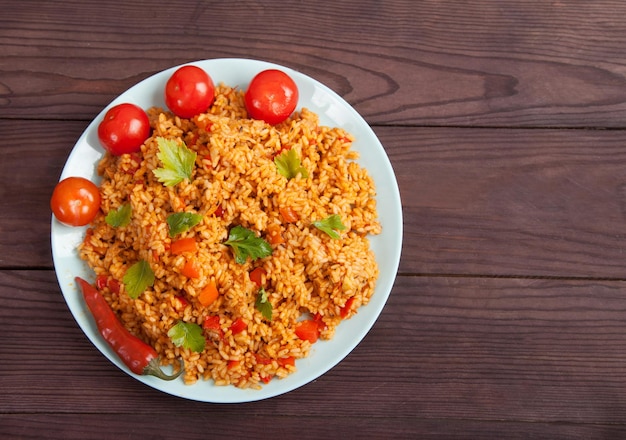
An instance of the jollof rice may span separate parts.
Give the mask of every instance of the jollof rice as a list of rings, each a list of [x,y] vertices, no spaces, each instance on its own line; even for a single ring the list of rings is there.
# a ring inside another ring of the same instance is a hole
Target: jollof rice
[[[190,385],[200,379],[212,379],[217,384],[257,388],[273,377],[281,378],[297,370],[293,363],[284,360],[306,357],[312,344],[294,334],[297,323],[308,316],[320,323],[320,338],[331,339],[338,325],[370,300],[379,271],[366,235],[381,232],[376,212],[374,183],[366,171],[356,163],[357,153],[351,149],[352,136],[342,129],[320,126],[317,115],[304,108],[276,127],[257,120],[247,119],[242,91],[221,84],[216,89],[216,100],[208,112],[188,121],[159,108],[149,109],[153,134],[137,154],[105,155],[97,167],[101,177],[102,212],[91,225],[79,253],[97,275],[111,279],[101,290],[126,327],[155,348],[164,363],[178,368],[178,358],[184,359],[184,381]],[[197,153],[192,179],[168,188],[158,181],[152,171],[162,166],[157,156],[157,136],[178,141]],[[273,255],[237,265],[230,248],[224,245],[231,227],[242,225],[261,237],[279,233],[283,243],[273,243]],[[174,345],[166,333],[179,321],[202,325],[208,316],[219,316],[220,334],[204,331],[208,342],[201,354]],[[202,222],[175,238],[194,237],[197,243],[196,252],[173,255],[165,216],[174,212],[190,212],[202,214]],[[122,280],[128,268],[140,259],[148,262],[156,279],[136,300],[127,295]],[[273,157],[287,148],[295,149],[309,175],[289,179],[278,173]],[[254,306],[259,287],[248,275],[256,267],[264,268],[264,288],[273,307],[272,320],[267,320]],[[346,227],[335,240],[310,224],[337,213]],[[131,223],[115,229],[104,220],[106,214],[128,202],[132,207]],[[218,287],[219,299],[203,308],[197,294],[211,281]],[[193,261],[200,276],[190,279],[181,273],[187,261]],[[230,327],[240,317],[247,323],[245,330],[234,335]],[[280,208],[288,208],[298,219],[285,220]]]

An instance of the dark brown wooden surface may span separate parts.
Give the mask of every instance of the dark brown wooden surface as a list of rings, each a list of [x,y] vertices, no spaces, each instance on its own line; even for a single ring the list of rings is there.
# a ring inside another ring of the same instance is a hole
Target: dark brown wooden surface
[[[405,438],[626,439],[626,3],[620,1],[535,0],[520,2],[495,0],[455,1],[420,0],[321,2],[202,2],[0,1],[0,423],[0,438]],[[184,62],[219,57],[255,58],[286,65],[316,78],[346,98],[374,128],[390,157],[400,185],[404,216],[404,239],[399,273],[387,306],[363,342],[339,365],[315,381],[288,394],[256,403],[220,405],[189,401],[155,391],[121,372],[96,350],[74,322],[56,281],[51,255],[49,197],[73,144],[96,114],[125,89],[156,72]]]

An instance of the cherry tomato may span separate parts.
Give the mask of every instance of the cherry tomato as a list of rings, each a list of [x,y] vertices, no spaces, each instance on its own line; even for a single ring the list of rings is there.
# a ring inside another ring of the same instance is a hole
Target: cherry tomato
[[[98,125],[98,138],[105,149],[114,155],[118,155],[140,151],[140,147],[151,134],[151,130],[148,116],[142,108],[134,104],[128,103],[124,103],[115,106],[107,111],[102,122]]]
[[[69,177],[62,180],[58,183],[53,191],[50,203],[51,209],[55,217],[61,222],[67,225],[74,226],[84,226],[91,222],[96,216],[100,208],[101,197],[98,187],[90,181],[81,177]]]
[[[245,95],[245,102],[248,113],[253,119],[260,119],[270,124],[275,125],[287,119],[295,109],[297,105],[299,96],[298,89],[294,81],[285,73],[279,70],[274,69],[270,69],[261,72],[254,77],[250,83]]]
[[[215,94],[215,88],[212,80],[208,74],[202,69],[196,66],[190,65],[185,65],[176,70],[166,83],[165,92],[165,102],[168,108],[176,115],[182,118],[191,118],[196,115],[206,111],[210,107],[214,100]]]

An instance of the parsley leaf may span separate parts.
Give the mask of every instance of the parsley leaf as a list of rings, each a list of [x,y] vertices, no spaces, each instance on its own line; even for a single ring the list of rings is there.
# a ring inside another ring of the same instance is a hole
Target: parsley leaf
[[[174,140],[169,140],[162,137],[157,137],[157,142],[159,150],[157,156],[163,164],[163,168],[154,169],[153,172],[160,182],[167,186],[173,186],[181,182],[186,179],[191,179],[192,172],[196,157],[196,153],[186,147],[184,143],[180,145]]]
[[[331,238],[336,239],[340,238],[340,235],[334,230],[345,230],[346,226],[342,222],[340,216],[337,214],[333,214],[321,220],[315,221],[311,224],[315,227],[329,235]]]
[[[124,285],[129,296],[133,299],[137,299],[147,287],[153,285],[155,278],[154,274],[148,262],[141,260],[140,261],[131,266],[126,272],[123,278]]]
[[[279,173],[288,179],[295,178],[299,173],[304,178],[308,178],[308,171],[301,163],[296,151],[292,148],[275,157],[274,162]]]
[[[182,347],[199,353],[204,350],[206,342],[202,329],[197,323],[187,323],[180,321],[170,329],[167,334],[171,339],[174,345],[178,347]]]
[[[255,302],[255,308],[261,313],[263,317],[270,321],[272,320],[272,305],[269,301],[267,293],[263,287],[261,287],[257,295]]]
[[[238,225],[230,230],[228,240],[224,244],[231,247],[235,256],[235,261],[239,264],[244,264],[249,256],[253,260],[271,255],[273,250],[270,244],[262,238],[256,236],[253,231]]]
[[[170,239],[181,233],[186,231],[199,223],[202,219],[202,215],[188,212],[172,213],[167,217],[166,221],[169,227],[169,233]]]
[[[130,222],[131,218],[131,205],[128,203],[122,205],[116,210],[112,210],[106,215],[105,219],[106,223],[115,228],[127,226]]]

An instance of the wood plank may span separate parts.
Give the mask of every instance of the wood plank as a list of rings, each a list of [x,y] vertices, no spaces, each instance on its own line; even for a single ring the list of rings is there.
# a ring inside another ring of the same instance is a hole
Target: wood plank
[[[103,2],[0,2],[0,203],[0,438],[205,437],[335,438],[346,433],[363,438],[470,438],[601,439],[626,437],[626,331],[626,268],[624,264],[626,100],[626,3],[615,0],[590,2],[481,0],[448,3],[437,0],[282,2],[169,2],[162,4],[138,0],[113,7]],[[403,197],[405,236],[400,273],[383,314],[361,344],[341,363],[319,379],[282,397],[242,405],[213,405],[176,398],[147,387],[117,369],[92,346],[73,320],[57,285],[50,255],[48,198],[72,146],[89,121],[120,92],[153,73],[179,63],[220,56],[264,59],[293,67],[322,81],[347,99],[376,129],[394,165]]]
[[[442,419],[499,421],[513,423],[612,424],[626,419],[626,397],[622,391],[626,385],[625,282],[607,281],[577,281],[443,277],[399,277],[388,304],[377,323],[356,350],[325,376],[289,394],[261,402],[239,405],[209,405],[187,401],[160,393],[123,374],[94,349],[71,318],[51,271],[0,271],[0,286],[12,286],[0,290],[0,319],[4,325],[0,337],[0,414],[19,418],[21,414],[150,414],[151,418],[175,414],[203,414],[203,420],[214,420],[236,413],[242,419],[266,420],[280,413],[281,418],[335,418],[336,422],[354,417],[405,421],[416,420]],[[369,401],[371,406],[354,406],[354,401]]]
[[[481,421],[444,419],[425,420],[418,415],[412,418],[374,417],[353,416],[347,417],[329,415],[322,417],[305,415],[284,417],[280,415],[244,416],[240,414],[241,407],[235,404],[219,415],[213,412],[214,406],[208,406],[202,411],[188,411],[181,413],[159,414],[157,421],[148,414],[141,413],[126,414],[122,417],[118,414],[89,414],[78,416],[68,414],[0,415],[0,434],[5,438],[54,438],[66,440],[101,439],[105,431],[107,438],[143,438],[166,439],[173,438],[200,439],[221,436],[240,439],[247,438],[263,439],[286,438],[337,438],[339,434],[353,438],[382,439],[418,438],[422,440],[439,439],[452,440],[505,438],[512,440],[566,440],[619,439],[626,435],[626,429],[621,425],[596,424],[584,425],[534,423],[493,421],[487,424]]]
[[[160,70],[197,59],[235,57],[264,59],[293,67],[321,81],[350,101],[372,124],[398,125],[623,127],[626,116],[626,79],[623,75],[626,3],[613,0],[586,2],[507,2],[484,0],[444,7],[438,0],[398,0],[381,3],[372,1],[325,2],[305,5],[291,0],[277,6],[227,2],[198,3],[194,8],[179,0],[154,8],[152,3],[142,0],[112,8],[106,5],[66,2],[62,5],[31,3],[16,8],[8,1],[4,10],[15,11],[0,18],[0,98],[0,118],[92,119],[107,103],[136,82]],[[322,20],[319,9],[327,10]],[[220,26],[213,25],[219,15]]]
[[[2,160],[0,160],[0,267],[51,267],[50,224],[52,214],[49,206],[51,194],[71,150],[88,123],[81,121],[72,122],[66,121],[53,123],[37,121],[18,121],[0,120],[0,124]]]
[[[403,201],[405,228],[401,270],[410,273],[465,273],[495,275],[623,278],[626,273],[624,254],[626,247],[626,184],[623,171],[626,161],[626,133],[618,131],[574,130],[544,130],[404,129],[380,127],[375,129],[386,147],[395,168]]]
[[[405,234],[400,272],[417,274],[472,274],[476,275],[623,278],[626,271],[624,226],[626,222],[626,183],[624,179],[626,132],[610,130],[525,130],[377,127],[376,131],[387,150],[398,178],[404,209]],[[0,120],[3,157],[0,163],[0,249],[0,267],[52,267],[49,237],[49,197],[70,151],[87,123],[83,122]]]

